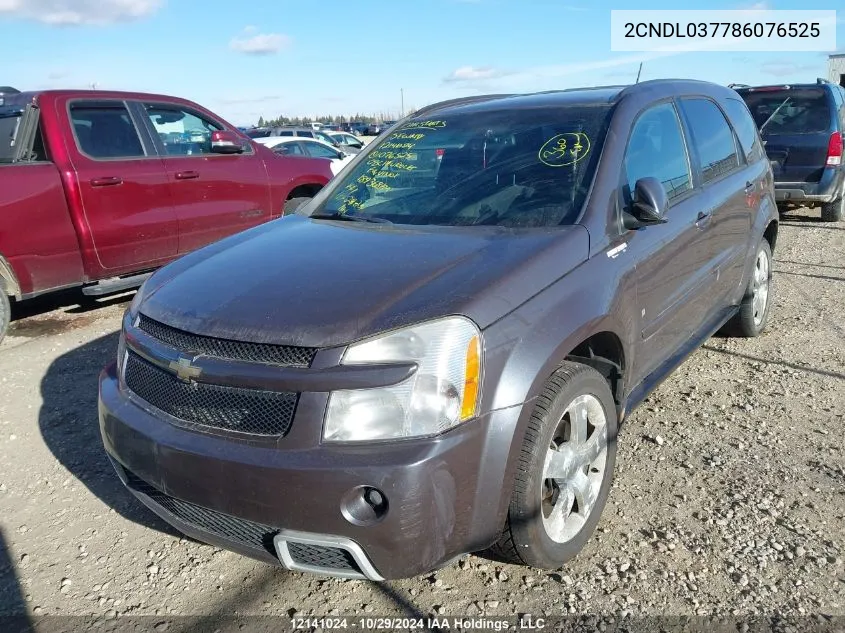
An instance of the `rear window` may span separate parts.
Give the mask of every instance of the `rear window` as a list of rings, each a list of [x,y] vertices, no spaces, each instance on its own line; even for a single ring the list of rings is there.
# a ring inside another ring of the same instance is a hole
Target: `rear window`
[[[0,163],[11,163],[15,154],[15,140],[21,118],[20,112],[8,113],[4,114],[0,113]]]
[[[265,138],[271,136],[271,131],[266,129],[253,129],[245,131],[247,136],[254,139],[259,138]]]
[[[762,134],[805,134],[827,132],[830,122],[830,104],[824,89],[790,89],[785,90],[758,92],[745,92],[741,94]]]
[[[526,228],[572,224],[577,218],[591,183],[606,132],[611,106],[602,105],[464,112],[410,120],[378,141],[363,161],[343,171],[338,183],[318,213],[351,214],[383,219],[399,224],[464,226],[489,225]]]

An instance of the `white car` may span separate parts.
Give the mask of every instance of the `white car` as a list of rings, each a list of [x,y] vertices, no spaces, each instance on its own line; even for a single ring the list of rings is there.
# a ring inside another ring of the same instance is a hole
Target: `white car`
[[[351,148],[360,151],[365,145],[364,141],[351,133],[334,131],[327,131],[326,133],[341,146]]]
[[[336,175],[355,157],[345,153],[329,144],[322,141],[305,137],[286,137],[267,137],[252,139],[256,142],[268,147],[278,154],[285,156],[297,156],[330,159],[332,174]]]

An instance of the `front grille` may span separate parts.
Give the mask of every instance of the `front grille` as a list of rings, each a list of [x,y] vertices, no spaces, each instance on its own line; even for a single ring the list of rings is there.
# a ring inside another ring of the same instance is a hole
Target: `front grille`
[[[142,314],[139,318],[138,328],[156,339],[183,352],[191,352],[197,355],[202,354],[221,358],[294,367],[309,367],[316,353],[316,348],[242,342],[198,335],[174,328],[154,320]]]
[[[127,479],[127,486],[148,497],[155,503],[183,522],[201,530],[255,550],[265,550],[275,556],[276,554],[272,540],[279,530],[275,528],[247,520],[234,517],[169,496],[124,468]]]
[[[139,397],[160,410],[180,420],[210,428],[267,436],[282,436],[287,433],[292,423],[298,400],[298,394],[290,392],[276,392],[181,381],[174,375],[146,361],[131,351],[126,359],[125,378],[127,387]]]
[[[306,565],[328,569],[351,571],[360,573],[360,569],[351,554],[344,549],[288,541],[287,546],[292,559],[300,565]]]

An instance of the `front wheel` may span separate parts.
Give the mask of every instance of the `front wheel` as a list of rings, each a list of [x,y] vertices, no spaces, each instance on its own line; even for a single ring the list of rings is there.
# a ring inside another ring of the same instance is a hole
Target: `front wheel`
[[[755,337],[761,335],[768,323],[772,298],[772,252],[769,244],[764,238],[758,247],[753,270],[744,296],[738,312],[726,325],[725,329],[728,334],[740,337]]]
[[[616,408],[608,383],[595,369],[578,363],[564,362],[549,380],[535,407],[521,450],[506,525],[493,553],[503,560],[546,569],[558,569],[582,549],[595,529],[608,497],[615,465],[617,426]]]

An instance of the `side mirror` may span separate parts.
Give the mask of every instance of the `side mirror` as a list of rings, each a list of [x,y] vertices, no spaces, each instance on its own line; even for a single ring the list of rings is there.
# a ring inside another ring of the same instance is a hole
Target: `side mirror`
[[[652,176],[639,179],[636,183],[633,195],[633,202],[630,213],[624,213],[624,226],[629,229],[636,229],[646,226],[665,223],[668,206],[668,198],[661,182]]]
[[[347,154],[343,151],[338,151],[338,157],[339,159],[343,159],[347,157]]]
[[[244,142],[242,138],[233,132],[226,130],[212,132],[211,139],[211,149],[212,153],[223,154],[238,154],[244,152]]]

